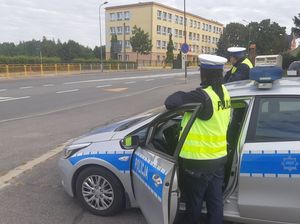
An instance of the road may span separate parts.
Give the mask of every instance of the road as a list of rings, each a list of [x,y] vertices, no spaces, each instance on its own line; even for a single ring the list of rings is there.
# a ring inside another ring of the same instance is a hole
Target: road
[[[160,71],[89,74],[69,76],[40,77],[17,80],[0,80],[0,151],[1,155],[0,162],[0,224],[63,223],[69,224],[90,223],[146,223],[138,208],[127,210],[115,217],[97,217],[90,214],[81,208],[76,200],[68,197],[61,187],[57,165],[57,159],[62,145],[68,141],[79,136],[96,127],[135,115],[163,105],[164,99],[171,93],[178,90],[190,90],[199,85],[199,71],[189,71],[187,81],[185,81],[183,71],[170,71],[164,72]]]

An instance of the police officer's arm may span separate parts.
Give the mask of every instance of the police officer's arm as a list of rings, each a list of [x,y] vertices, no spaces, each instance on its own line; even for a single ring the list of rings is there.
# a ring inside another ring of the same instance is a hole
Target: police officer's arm
[[[230,77],[231,73],[232,68],[231,70],[230,68],[230,70],[226,72],[226,74],[223,79],[223,83],[227,83]]]
[[[249,73],[250,69],[249,66],[243,63],[241,63],[237,68],[237,70],[235,74],[229,77],[228,81],[226,82],[231,82],[240,80],[244,80],[249,79]]]
[[[189,92],[178,91],[167,97],[167,98],[165,101],[165,108],[169,110],[177,108],[185,104],[192,103],[204,103],[205,97],[198,93],[200,92],[193,91]]]

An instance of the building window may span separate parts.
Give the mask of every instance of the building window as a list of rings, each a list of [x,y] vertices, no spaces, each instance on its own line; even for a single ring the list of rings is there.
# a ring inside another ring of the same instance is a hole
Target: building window
[[[161,19],[162,13],[160,10],[157,10],[157,19]]]
[[[172,34],[172,28],[168,28],[167,30],[169,31],[167,31],[169,35]]]
[[[189,32],[189,40],[192,40],[192,32]]]
[[[165,12],[163,12],[163,17],[162,18],[165,22],[167,19],[167,13]]]
[[[171,22],[172,22],[172,14],[170,13],[168,13],[168,21]]]
[[[201,23],[200,22],[196,23],[198,24],[198,27],[196,28],[201,29]]]
[[[123,47],[123,45],[122,40],[118,40],[118,46],[121,50]]]
[[[179,30],[179,38],[182,38],[183,36],[183,31],[181,30]]]
[[[208,31],[208,24],[205,24],[205,30]]]
[[[130,12],[129,11],[125,11],[124,14],[124,20],[129,20],[130,18]]]
[[[210,24],[209,26],[209,32],[213,31],[212,30],[212,26]]]
[[[130,26],[125,26],[125,32],[126,34],[130,34]]]
[[[129,61],[129,55],[125,55],[125,61]]]
[[[121,61],[122,61],[122,55],[120,53],[118,56],[118,60]]]
[[[167,31],[167,27],[164,27],[163,25],[162,30],[162,34],[165,35],[166,35]]]
[[[179,22],[179,16],[177,15],[175,15],[175,23],[178,24]]]
[[[208,43],[211,43],[211,36],[208,36]]]
[[[200,53],[199,50],[199,45],[197,45],[196,48],[196,53]]]
[[[175,38],[179,37],[178,36],[178,29],[175,29]]]
[[[202,30],[205,30],[205,23],[203,23],[202,26]]]
[[[174,42],[174,50],[176,50],[177,52],[178,48],[178,43],[176,42]]]
[[[196,40],[199,41],[200,39],[200,35],[198,33],[197,36]]]
[[[196,33],[193,33],[193,40],[196,40]]]
[[[160,61],[160,55],[157,55],[157,61]]]
[[[115,21],[116,19],[116,14],[114,13],[110,13],[110,21]]]
[[[117,28],[117,34],[122,34],[123,32],[123,28],[124,27],[120,26],[118,27]]]
[[[156,42],[156,46],[159,50],[161,47],[161,40],[157,40]]]
[[[157,34],[161,34],[161,26],[159,25],[157,25]]]
[[[190,27],[193,27],[193,21],[194,20],[190,19]]]
[[[162,49],[166,49],[166,41],[162,41]]]
[[[123,12],[117,12],[117,20],[122,20],[123,18]]]
[[[197,28],[197,21],[194,21],[194,26],[192,27]]]
[[[129,40],[125,40],[125,48],[130,48],[131,46],[130,41]]]
[[[111,34],[115,34],[116,32],[116,28],[114,27],[110,27],[110,32]]]
[[[205,35],[205,42],[208,42],[208,37],[209,36]]]
[[[183,22],[183,17],[180,17],[179,24],[181,24],[182,26]]]

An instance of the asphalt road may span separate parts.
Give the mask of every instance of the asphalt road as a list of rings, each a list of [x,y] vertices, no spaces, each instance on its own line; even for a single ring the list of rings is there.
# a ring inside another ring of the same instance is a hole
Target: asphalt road
[[[69,140],[77,137],[96,127],[132,116],[163,105],[164,100],[170,93],[180,90],[190,90],[199,85],[199,71],[189,71],[186,82],[182,72],[178,71],[163,72],[159,71],[93,74],[57,77],[43,77],[18,80],[0,80],[0,202],[0,224],[62,223],[70,224],[85,223],[146,223],[143,217],[138,209],[130,209],[114,217],[100,217],[94,216],[83,210],[75,199],[69,198],[61,187],[57,164],[58,153],[43,162],[37,162],[37,166],[31,167],[33,160],[60,146]],[[12,171],[16,173],[24,163],[27,171],[10,180],[4,186],[3,181]]]

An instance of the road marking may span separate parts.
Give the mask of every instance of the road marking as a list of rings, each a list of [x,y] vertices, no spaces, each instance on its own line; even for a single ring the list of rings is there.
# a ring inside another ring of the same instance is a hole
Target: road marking
[[[162,79],[169,79],[173,77],[171,77],[162,77]]]
[[[27,99],[31,97],[29,96],[26,96],[22,97],[15,97],[17,98],[13,97],[0,97],[0,102],[4,102],[16,100],[23,99]]]
[[[135,81],[128,81],[130,82],[125,82],[125,84],[132,84],[137,82]]]
[[[29,89],[33,87],[31,86],[27,86],[23,87],[18,88],[20,89]]]
[[[102,85],[100,86],[96,86],[96,88],[100,88],[113,86],[111,85]]]
[[[113,81],[124,80],[141,79],[156,78],[163,77],[167,77],[180,76],[185,74],[182,72],[178,73],[172,73],[156,75],[137,76],[125,77],[118,78],[102,79],[86,80],[80,81],[76,81],[63,83],[63,84],[68,85],[82,83],[91,83],[96,82]],[[189,75],[198,74],[198,72],[189,72]]]
[[[53,84],[46,84],[42,86],[46,87],[50,87],[55,85]]]
[[[21,165],[11,170],[7,173],[4,175],[0,177],[0,190],[9,185],[11,184],[8,182],[27,171],[32,169],[35,166],[46,161],[47,160],[61,152],[63,149],[70,141],[68,141],[68,142],[52,150],[51,150],[37,158],[27,162],[23,165]]]
[[[127,90],[129,88],[114,88],[112,89],[105,89],[105,91],[114,92],[119,92]]]
[[[61,94],[59,93],[67,93],[79,91],[79,89],[73,89],[71,90],[59,91],[55,93]]]
[[[0,89],[0,93],[1,92],[7,91],[7,89]]]
[[[146,79],[148,80],[144,80],[147,81],[153,81],[155,79]]]

